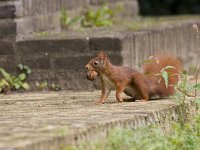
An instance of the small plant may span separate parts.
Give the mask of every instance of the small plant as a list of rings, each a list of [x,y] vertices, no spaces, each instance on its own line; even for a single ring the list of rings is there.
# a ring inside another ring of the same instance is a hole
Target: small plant
[[[36,82],[36,87],[40,90],[46,90],[48,88],[48,84],[47,81],[42,82],[38,83],[40,82]]]
[[[105,5],[103,5],[103,6],[97,9],[98,10],[91,9],[87,10],[82,20],[82,26],[85,27],[90,27],[94,26],[98,27],[105,26],[111,26],[113,25],[113,21],[112,19],[114,15],[114,11],[107,6]]]
[[[27,75],[31,74],[32,71],[29,66],[25,65],[24,65],[20,63],[19,65],[18,63],[18,68],[20,71],[21,72]]]
[[[188,81],[188,76],[187,72],[183,72],[179,71],[180,74],[170,74],[170,72],[167,72],[166,69],[177,69],[172,66],[167,66],[163,68],[162,68],[159,74],[155,74],[161,76],[163,78],[166,88],[168,88],[168,86],[172,86],[168,84],[170,75],[171,76],[178,76],[179,80],[177,84],[174,87],[176,91],[174,95],[172,98],[178,101],[180,105],[179,110],[179,123],[184,126],[184,124],[187,120],[188,122],[186,107],[185,102],[187,97],[196,97],[197,95],[197,94],[196,90],[200,89],[200,85],[197,83],[197,79],[196,82],[194,85],[189,84]],[[196,74],[196,79],[198,75],[199,74]]]
[[[73,17],[73,18],[69,16],[66,10],[64,9],[61,10],[61,23],[63,27],[69,28],[73,26],[74,29],[77,25],[78,26],[80,30],[81,27],[97,27],[108,26],[112,26],[113,24],[113,18],[117,12],[121,11],[122,9],[121,7],[117,7],[112,9],[107,6],[108,5],[103,5],[103,6],[96,9],[90,9],[86,10],[86,12],[82,15],[77,16]]]
[[[148,73],[145,75],[152,75],[160,77],[158,79],[159,84],[163,79],[164,85],[165,83],[166,88],[169,88],[169,86],[173,86],[175,89],[175,95],[171,98],[173,98],[178,101],[180,105],[179,110],[179,116],[180,120],[179,120],[182,125],[184,125],[185,122],[188,121],[187,115],[186,104],[185,106],[186,97],[196,97],[197,93],[197,90],[200,89],[200,84],[197,83],[198,73],[199,73],[199,69],[197,69],[195,76],[196,81],[195,85],[192,85],[188,83],[188,77],[187,72],[183,72],[180,70],[176,70],[178,69],[173,66],[165,66],[156,74],[148,74]],[[175,85],[170,85],[169,82],[170,77],[173,77],[171,76],[176,76],[177,79],[178,77],[178,83]],[[159,59],[156,57],[152,56],[151,55],[149,59],[144,61],[145,62],[153,62],[159,64]],[[174,71],[178,73],[173,73]]]
[[[63,89],[57,84],[53,83],[49,85],[49,89],[53,91],[59,91]]]
[[[60,127],[57,132],[58,132],[59,136],[67,136],[65,135],[69,134],[69,132],[70,132],[68,127]]]
[[[2,68],[0,68],[0,73],[1,73],[3,77],[4,78],[0,79],[0,92],[2,92],[6,94],[10,92],[10,90],[17,90],[22,89],[26,90],[30,89],[30,87],[28,83],[26,82],[25,81],[30,73],[31,73],[31,69],[28,66],[20,64],[19,63],[18,68],[20,72],[17,76],[12,75],[10,74]]]
[[[149,126],[144,128],[140,128],[136,130],[133,131],[132,129],[119,127],[113,129],[108,133],[108,137],[92,142],[85,143],[79,146],[73,146],[65,148],[65,150],[198,150],[200,146],[200,140],[199,136],[200,130],[200,118],[198,115],[195,119],[194,123],[186,123],[185,126],[182,126],[178,123],[171,123],[171,130],[168,132],[163,131],[159,126]]]
[[[38,82],[36,82],[36,85],[39,90],[45,90],[58,91],[62,90],[62,89],[58,84],[52,83],[50,84],[46,81],[40,83]]]
[[[76,24],[77,23],[81,21],[82,17],[83,16],[76,16],[72,18],[70,17],[69,16],[66,10],[64,9],[62,9],[61,12],[61,24],[62,26],[67,28],[71,27],[71,26]]]

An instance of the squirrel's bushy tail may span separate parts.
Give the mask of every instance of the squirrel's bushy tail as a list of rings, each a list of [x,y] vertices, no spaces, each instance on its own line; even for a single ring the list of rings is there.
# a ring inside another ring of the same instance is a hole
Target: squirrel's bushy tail
[[[147,77],[147,78],[149,85],[151,96],[157,95],[164,96],[169,96],[174,94],[175,90],[174,91],[174,86],[176,85],[179,80],[180,74],[182,70],[182,66],[181,61],[176,57],[171,55],[165,54],[167,55],[150,56],[150,61],[144,64],[143,71],[144,69],[144,73]],[[162,69],[163,69],[168,73],[168,86],[165,85],[164,79],[160,74]],[[165,70],[164,68],[167,66],[173,66],[173,68],[171,67],[167,67]]]

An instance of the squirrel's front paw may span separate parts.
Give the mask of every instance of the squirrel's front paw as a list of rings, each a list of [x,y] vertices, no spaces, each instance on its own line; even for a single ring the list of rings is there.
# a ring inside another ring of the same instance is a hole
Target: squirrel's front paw
[[[97,100],[96,102],[95,100],[95,104],[100,105],[98,104],[103,104],[105,102],[101,100]]]

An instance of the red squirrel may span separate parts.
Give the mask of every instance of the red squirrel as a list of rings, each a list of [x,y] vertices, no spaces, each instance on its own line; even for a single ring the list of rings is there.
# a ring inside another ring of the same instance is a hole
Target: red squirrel
[[[163,97],[167,97],[174,94],[175,92],[174,86],[176,85],[179,79],[180,70],[182,70],[182,66],[180,60],[174,56],[169,55],[151,56],[149,59],[151,60],[143,64],[143,73],[137,70],[130,67],[112,65],[106,53],[102,51],[98,53],[97,57],[93,58],[89,62],[86,66],[87,72],[87,80],[94,80],[98,77],[100,77],[101,83],[101,96],[97,103],[104,103],[108,96],[111,90],[116,89],[116,98],[118,102],[123,102],[122,94],[123,92],[128,95],[139,101],[147,101],[151,98],[155,96]],[[169,75],[168,83],[169,87],[166,86],[163,78],[158,75],[165,66],[174,66],[165,70]]]

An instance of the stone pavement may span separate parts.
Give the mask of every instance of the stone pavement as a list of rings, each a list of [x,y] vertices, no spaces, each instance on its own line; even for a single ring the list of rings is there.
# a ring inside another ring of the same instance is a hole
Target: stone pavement
[[[0,150],[60,150],[70,144],[76,144],[91,139],[103,136],[114,126],[126,126],[134,129],[140,127],[151,124],[159,123],[164,124],[165,128],[167,124],[171,120],[177,121],[179,118],[178,112],[179,104],[172,100],[165,99],[159,100],[152,100],[147,103],[137,102],[129,102],[117,103],[115,99],[115,94],[111,93],[106,103],[102,105],[94,105],[94,101],[98,99],[100,95],[100,91],[90,92],[79,92],[61,91],[63,92],[31,93],[19,93],[8,95],[0,95]],[[187,103],[187,109],[190,115],[195,113],[196,104],[189,100]]]

